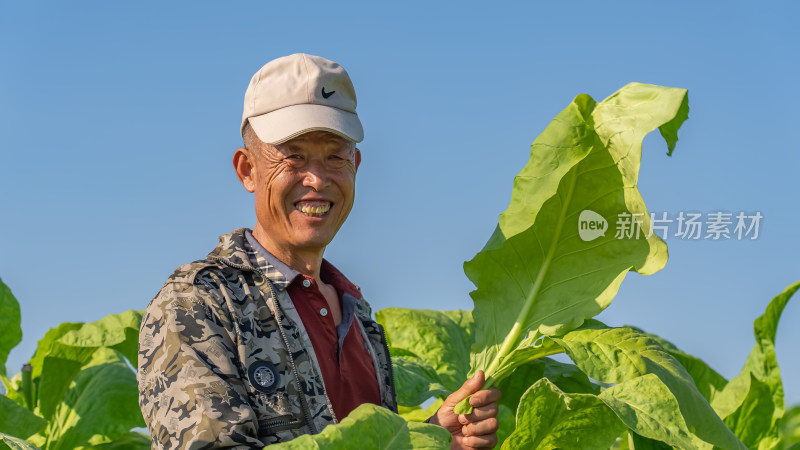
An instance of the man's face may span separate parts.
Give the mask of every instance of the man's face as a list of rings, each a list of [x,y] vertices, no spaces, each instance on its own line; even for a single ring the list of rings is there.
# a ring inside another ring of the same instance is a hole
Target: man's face
[[[332,133],[321,131],[312,131],[275,147],[261,143],[254,168],[255,198],[257,221],[271,243],[283,251],[308,250],[322,249],[329,244],[351,211],[355,193],[355,174],[360,161],[360,152],[355,148],[355,144]]]

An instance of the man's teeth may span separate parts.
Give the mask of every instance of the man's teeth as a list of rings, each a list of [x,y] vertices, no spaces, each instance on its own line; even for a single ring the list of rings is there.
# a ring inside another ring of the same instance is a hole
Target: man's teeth
[[[306,215],[314,217],[318,217],[323,215],[328,212],[331,206],[331,203],[319,204],[314,204],[298,203],[295,208]]]

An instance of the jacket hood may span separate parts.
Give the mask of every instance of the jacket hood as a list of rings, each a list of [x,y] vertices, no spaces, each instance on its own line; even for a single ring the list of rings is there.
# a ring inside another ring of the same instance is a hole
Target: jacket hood
[[[228,265],[242,269],[247,270],[255,271],[256,269],[249,260],[245,244],[245,232],[248,228],[242,227],[225,234],[219,236],[219,244],[208,255],[208,259],[220,261]]]

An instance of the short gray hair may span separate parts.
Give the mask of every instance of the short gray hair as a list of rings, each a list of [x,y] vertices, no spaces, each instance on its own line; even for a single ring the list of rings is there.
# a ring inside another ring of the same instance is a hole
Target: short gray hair
[[[262,148],[263,142],[261,141],[248,121],[245,125],[242,131],[243,145],[256,160],[260,158],[260,153]]]

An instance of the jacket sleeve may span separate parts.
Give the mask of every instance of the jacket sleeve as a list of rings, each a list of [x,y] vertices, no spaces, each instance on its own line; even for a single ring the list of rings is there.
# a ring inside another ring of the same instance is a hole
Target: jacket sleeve
[[[257,418],[251,406],[237,359],[236,341],[229,317],[208,286],[196,281],[191,284],[169,280],[151,302],[144,314],[140,330],[137,380],[139,384],[139,404],[151,435],[153,449],[171,449],[262,448],[264,444],[257,437]]]

